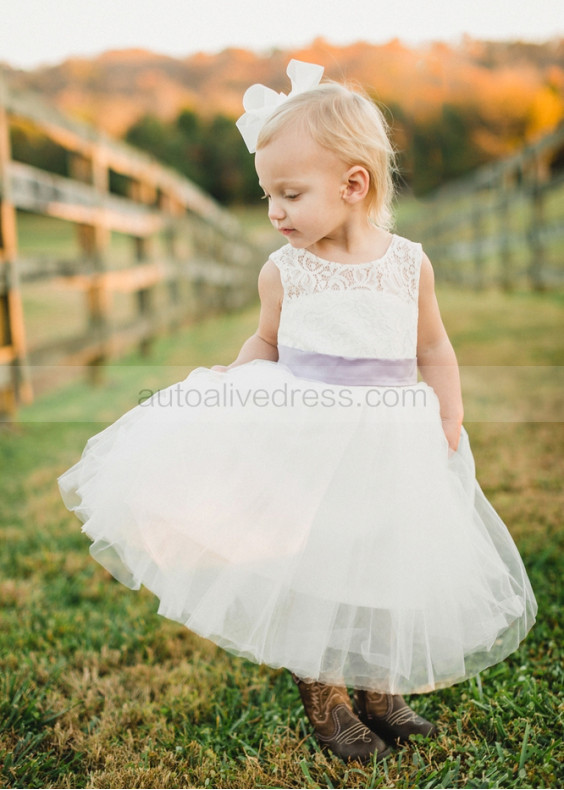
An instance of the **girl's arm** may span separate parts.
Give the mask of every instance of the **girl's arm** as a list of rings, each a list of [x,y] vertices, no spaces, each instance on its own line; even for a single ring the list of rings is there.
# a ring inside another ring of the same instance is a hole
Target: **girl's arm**
[[[434,275],[432,266],[427,256],[423,255],[420,275],[417,356],[418,367],[425,382],[432,387],[438,397],[443,428],[450,447],[455,451],[458,447],[463,417],[463,409],[459,371],[456,357],[441,318],[434,287]]]
[[[214,366],[214,370],[226,370],[246,363],[255,359],[278,361],[277,337],[283,296],[283,287],[281,282],[279,270],[273,262],[269,260],[262,267],[258,280],[258,289],[261,305],[258,328],[256,332],[245,341],[236,359],[228,367]]]

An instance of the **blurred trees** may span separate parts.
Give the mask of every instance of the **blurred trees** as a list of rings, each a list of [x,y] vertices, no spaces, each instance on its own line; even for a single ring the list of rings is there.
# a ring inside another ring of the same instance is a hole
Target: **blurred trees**
[[[153,115],[145,115],[127,131],[126,141],[148,152],[192,180],[221,203],[227,204],[256,202],[261,195],[253,162],[232,119],[220,114],[206,120],[189,109],[184,109],[173,122],[165,122]]]
[[[564,104],[560,92],[547,85],[531,93],[528,102],[523,106],[520,91],[513,92],[506,85],[506,93],[500,93],[498,86],[484,87],[481,103],[462,98],[457,101],[447,100],[429,103],[423,112],[399,102],[392,102],[383,108],[390,125],[392,139],[398,154],[399,175],[398,186],[420,196],[449,181],[461,177],[480,166],[518,150],[533,136],[554,127],[564,115]],[[126,140],[146,150],[190,178],[224,204],[256,202],[260,194],[252,157],[248,153],[236,127],[234,118],[219,114],[206,120],[187,108],[181,112],[173,122],[165,122],[152,115],[145,115],[127,131]]]
[[[242,111],[241,100],[245,89],[255,80],[285,92],[289,86],[284,71],[290,57],[322,64],[328,78],[364,85],[388,116],[401,172],[397,183],[419,195],[492,160],[506,157],[555,128],[564,118],[564,38],[539,44],[516,42],[484,42],[466,38],[455,47],[441,42],[411,48],[397,39],[381,45],[359,42],[339,48],[320,38],[298,51],[277,50],[260,55],[241,49],[228,49],[216,55],[196,54],[182,60],[139,50],[107,52],[91,60],[80,58],[30,72],[12,71],[9,78],[16,88],[37,90],[64,112],[85,119],[147,151],[190,178],[224,204],[253,202],[259,194],[253,163],[233,122]],[[13,133],[14,157],[61,173],[66,167],[60,153],[25,128]]]
[[[261,194],[253,164],[253,158],[248,152],[232,119],[220,113],[207,120],[186,108],[171,122],[165,122],[153,115],[145,115],[127,131],[126,141],[145,150],[191,179],[220,202],[226,204],[255,202]],[[421,195],[447,181],[461,176],[492,158],[482,144],[481,133],[487,143],[488,134],[495,138],[497,133],[508,135],[509,130],[484,121],[477,109],[468,106],[446,103],[435,113],[423,119],[418,119],[397,105],[386,108],[392,136],[397,151],[400,174],[399,185]],[[524,131],[511,128],[512,135],[522,133],[524,143]],[[506,128],[509,124],[504,116],[502,123]]]
[[[397,104],[388,109],[388,118],[392,132],[392,136],[398,155],[398,162],[402,186],[411,190],[417,195],[424,194],[445,182],[462,176],[477,167],[487,162],[490,158],[476,141],[482,124],[479,114],[474,108],[447,103],[440,107],[437,113],[420,120],[408,114]]]
[[[67,151],[49,138],[34,125],[20,118],[10,120],[10,145],[13,159],[54,173],[59,175],[68,176],[69,172]]]
[[[421,117],[398,103],[392,103],[384,108],[398,155],[399,174],[398,186],[420,196],[452,179],[458,178],[493,159],[508,155],[526,143],[531,129],[538,130],[557,123],[563,113],[563,103],[558,92],[547,88],[536,94],[529,113],[525,115],[509,110],[507,96],[504,107],[496,108],[493,102],[480,105],[446,102]],[[190,109],[183,109],[173,121],[166,121],[153,114],[145,114],[127,130],[125,137],[127,142],[145,151],[190,179],[224,205],[256,203],[261,195],[254,167],[254,157],[249,154],[232,118],[221,113],[205,119]],[[14,159],[63,175],[69,175],[65,151],[21,121],[12,126],[11,142]]]

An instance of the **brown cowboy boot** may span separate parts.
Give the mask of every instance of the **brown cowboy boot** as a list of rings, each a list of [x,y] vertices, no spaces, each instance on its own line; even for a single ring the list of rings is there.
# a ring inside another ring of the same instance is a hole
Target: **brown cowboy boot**
[[[392,750],[354,715],[350,699],[346,688],[328,685],[317,682],[307,682],[292,674],[292,676],[297,685],[306,714],[314,729],[314,734],[321,746],[329,749],[341,759],[368,762],[374,754],[376,761],[386,757]]]
[[[420,716],[408,706],[402,696],[358,690],[355,693],[355,706],[360,720],[389,744],[405,743],[411,735],[419,734],[429,737],[435,735],[438,728],[432,723]]]

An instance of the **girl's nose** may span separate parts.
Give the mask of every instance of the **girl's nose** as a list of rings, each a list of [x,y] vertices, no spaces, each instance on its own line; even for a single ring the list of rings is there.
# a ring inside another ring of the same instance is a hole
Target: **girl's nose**
[[[285,213],[281,205],[276,201],[271,198],[269,202],[268,214],[270,221],[278,221],[285,217]]]

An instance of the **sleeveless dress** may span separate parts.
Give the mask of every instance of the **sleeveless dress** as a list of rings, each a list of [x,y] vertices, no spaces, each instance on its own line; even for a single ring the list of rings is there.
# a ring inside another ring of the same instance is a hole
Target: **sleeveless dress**
[[[515,650],[534,622],[537,605],[523,565],[509,532],[478,486],[467,432],[463,429],[458,450],[452,455],[442,429],[437,396],[415,373],[421,246],[395,235],[384,257],[367,263],[350,265],[331,262],[287,245],[270,256],[280,271],[284,294],[278,338],[279,362],[256,360],[223,372],[198,367],[186,379],[158,392],[89,440],[79,461],[58,479],[65,506],[76,513],[92,542],[91,555],[132,590],[145,586],[159,597],[159,612],[237,655],[275,667],[285,667],[305,678],[391,693],[418,693],[454,684],[499,661]]]

